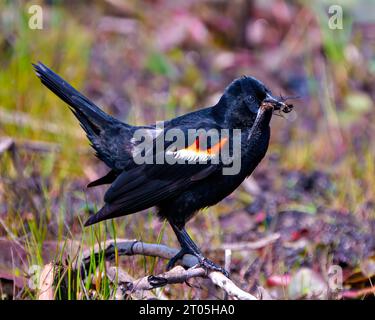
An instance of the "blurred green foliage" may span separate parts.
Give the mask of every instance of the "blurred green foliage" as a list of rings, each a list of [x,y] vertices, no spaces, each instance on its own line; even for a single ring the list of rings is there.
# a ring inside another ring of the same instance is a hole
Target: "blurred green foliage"
[[[40,84],[32,69],[31,62],[42,61],[112,114],[132,123],[141,124],[169,118],[216,102],[226,85],[236,77],[247,74],[260,78],[277,93],[285,91],[291,94],[303,94],[302,98],[294,101],[296,113],[293,122],[277,117],[272,122],[273,133],[269,153],[256,171],[272,177],[278,198],[282,198],[286,189],[292,189],[294,185],[282,175],[286,172],[326,172],[331,176],[333,186],[324,197],[308,195],[286,203],[276,203],[276,211],[297,210],[316,215],[323,206],[368,219],[375,214],[370,204],[375,202],[375,147],[372,141],[375,133],[374,100],[375,56],[373,44],[365,31],[373,27],[374,21],[361,24],[360,17],[367,17],[374,3],[349,1],[342,5],[344,12],[343,30],[328,29],[327,1],[237,1],[236,6],[224,1],[188,1],[181,6],[172,1],[134,1],[39,1],[43,8],[43,30],[30,30],[28,7],[35,2],[17,1],[0,2],[0,137],[11,137],[16,142],[18,163],[10,152],[0,155],[0,217],[8,229],[0,232],[2,236],[25,243],[29,265],[46,263],[44,245],[49,241],[66,244],[67,239],[75,240],[89,247],[110,237],[124,237],[174,245],[172,233],[149,212],[83,229],[81,219],[100,205],[103,191],[87,191],[84,187],[88,180],[95,178],[106,170],[95,159],[83,132],[64,103]],[[192,222],[192,234],[196,241],[215,247],[224,241],[219,218],[256,200],[254,196],[241,189],[227,201],[206,211]],[[83,284],[69,264],[68,298],[86,298],[90,288],[95,287],[98,299],[109,299],[110,287],[106,279],[99,276]],[[133,276],[163,270],[164,263],[152,258],[130,259],[127,264]],[[51,152],[30,152],[25,146],[43,142]],[[167,294],[188,298],[197,293],[192,287],[183,292],[173,291]],[[58,262],[63,260],[63,249],[57,245],[53,254]],[[104,257],[99,262],[99,270],[105,272]],[[23,269],[19,266],[12,271],[22,275]],[[276,169],[270,156],[278,159]],[[94,264],[90,272],[94,275],[96,268]],[[35,298],[35,292],[29,292],[29,297]]]

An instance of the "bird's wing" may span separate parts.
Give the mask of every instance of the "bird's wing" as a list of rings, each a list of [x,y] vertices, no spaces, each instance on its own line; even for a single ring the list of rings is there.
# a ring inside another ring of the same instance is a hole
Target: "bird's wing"
[[[226,137],[218,141],[214,144],[208,142],[206,148],[202,150],[196,140],[191,144],[177,150],[167,149],[171,144],[166,143],[167,151],[163,151],[166,157],[170,157],[180,161],[178,163],[170,164],[166,163],[160,164],[141,164],[129,170],[123,171],[116,179],[106,193],[104,198],[106,205],[95,215],[88,220],[85,225],[90,225],[99,221],[140,211],[156,205],[183,192],[193,184],[198,183],[223,167],[220,161],[212,161],[220,154],[220,149],[224,144],[229,143]],[[207,123],[198,125],[199,128],[206,127]],[[196,160],[205,160],[207,163],[201,163]]]
[[[43,84],[69,105],[74,115],[76,116],[90,141],[91,145],[96,150],[96,156],[109,166],[113,170],[106,176],[91,183],[91,186],[108,183],[112,182],[122,170],[129,168],[133,165],[132,152],[135,144],[131,141],[136,130],[141,129],[153,138],[157,136],[159,130],[153,126],[134,127],[120,121],[105,113],[100,108],[53,71],[40,62],[33,65],[37,75]]]

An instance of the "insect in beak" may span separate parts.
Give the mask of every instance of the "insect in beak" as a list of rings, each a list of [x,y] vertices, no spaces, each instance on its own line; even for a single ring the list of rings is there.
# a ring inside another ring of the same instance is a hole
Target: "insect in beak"
[[[283,111],[281,112],[287,113],[291,112],[294,106],[292,104],[288,104],[284,102],[289,98],[279,97],[275,97],[268,93],[267,92],[266,98],[262,101],[262,105],[271,105],[275,111],[278,110]]]

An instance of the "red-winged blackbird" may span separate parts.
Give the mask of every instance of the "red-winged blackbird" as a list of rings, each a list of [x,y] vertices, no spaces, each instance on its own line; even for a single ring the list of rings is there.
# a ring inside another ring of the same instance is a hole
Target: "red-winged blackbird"
[[[204,256],[185,230],[185,224],[200,209],[214,205],[234,191],[246,177],[250,175],[265,155],[268,147],[270,136],[269,124],[274,110],[289,110],[292,106],[284,103],[285,99],[274,97],[269,89],[255,78],[245,76],[235,80],[228,86],[217,104],[164,122],[162,130],[155,125],[145,126],[132,126],[122,122],[105,113],[97,106],[42,63],[33,65],[41,82],[68,104],[79,121],[98,157],[111,169],[107,175],[90,183],[88,187],[111,184],[104,197],[105,205],[87,220],[86,226],[108,219],[130,214],[156,206],[158,210],[158,216],[168,220],[181,246],[181,251],[168,262],[168,270],[186,253],[196,256],[203,267],[229,274]],[[174,142],[164,138],[170,129],[178,129],[188,137],[189,129],[218,130],[227,129],[232,130],[228,137],[219,136],[219,140],[208,139],[204,150],[199,146],[199,137],[192,145],[185,139],[184,146],[173,150],[168,149]],[[161,140],[163,145],[162,152],[154,148],[150,149],[153,161],[159,155],[182,159],[183,163],[138,163],[135,159],[136,150],[142,141],[134,138],[136,132],[140,129],[150,137],[153,147]],[[239,158],[241,168],[234,174],[223,174],[224,167],[228,166],[221,158],[217,158],[224,144],[228,144],[230,153],[236,152],[232,159]],[[240,139],[239,150],[235,151],[233,129],[240,129]],[[207,160],[192,163],[192,159]]]

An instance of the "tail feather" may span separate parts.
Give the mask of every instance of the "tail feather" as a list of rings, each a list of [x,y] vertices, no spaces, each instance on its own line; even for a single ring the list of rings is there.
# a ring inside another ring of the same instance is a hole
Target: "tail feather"
[[[105,206],[101,208],[97,213],[92,215],[88,218],[84,224],[85,227],[89,226],[96,223],[106,219],[107,213],[107,207]]]
[[[111,184],[117,177],[119,173],[114,170],[111,170],[104,176],[94,181],[90,182],[87,186],[88,188],[97,186],[105,184]]]
[[[118,208],[114,207],[109,204],[105,204],[98,212],[92,215],[88,218],[84,224],[85,228],[86,227],[99,222],[105,220],[112,218],[114,218],[127,215],[133,213],[132,211],[122,210],[118,210]]]
[[[33,64],[35,70],[42,83],[69,105],[73,113],[79,121],[81,125],[88,135],[98,135],[100,131],[108,122],[113,121],[113,118],[104,112],[91,101],[75,89],[68,83],[58,75],[46,66],[40,62]]]

